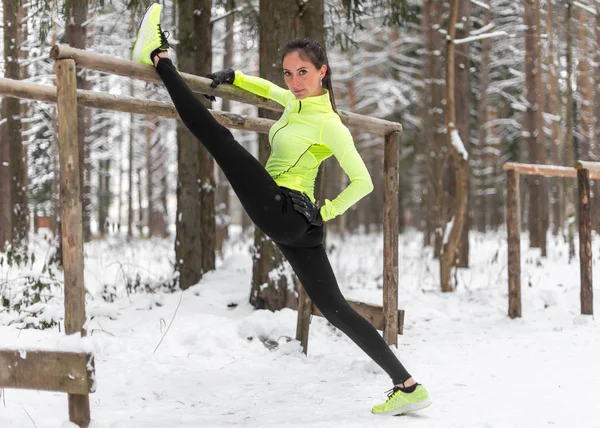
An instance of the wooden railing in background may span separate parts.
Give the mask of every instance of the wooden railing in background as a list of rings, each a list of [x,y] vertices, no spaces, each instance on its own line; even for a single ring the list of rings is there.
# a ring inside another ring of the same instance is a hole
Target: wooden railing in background
[[[581,314],[593,314],[592,261],[591,230],[590,190],[589,179],[600,179],[600,163],[583,161],[578,161],[574,167],[513,163],[507,163],[502,167],[507,173],[507,210],[506,214],[508,249],[508,289],[509,293],[508,314],[511,318],[522,317],[521,298],[521,287],[520,212],[520,199],[519,180],[520,174],[529,175],[539,175],[552,177],[577,178],[579,193],[579,222],[580,276],[580,296]]]

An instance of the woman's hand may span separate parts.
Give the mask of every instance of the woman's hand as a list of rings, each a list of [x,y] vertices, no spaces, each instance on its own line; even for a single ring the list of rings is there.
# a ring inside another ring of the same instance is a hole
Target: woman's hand
[[[233,84],[235,77],[235,71],[231,68],[227,68],[227,69],[219,71],[205,75],[206,78],[212,79],[211,85],[210,83],[211,88],[215,88],[222,83]],[[217,100],[213,95],[209,95],[203,94],[205,98],[206,98],[213,102]]]
[[[304,215],[307,219],[312,225],[321,226],[323,223],[319,208],[312,202],[308,196],[303,193],[290,189],[289,194],[292,200],[294,209]]]
[[[235,77],[235,71],[231,68],[227,68],[227,69],[219,71],[205,75],[206,78],[212,79],[211,88],[215,88],[223,83],[229,84],[233,84]]]

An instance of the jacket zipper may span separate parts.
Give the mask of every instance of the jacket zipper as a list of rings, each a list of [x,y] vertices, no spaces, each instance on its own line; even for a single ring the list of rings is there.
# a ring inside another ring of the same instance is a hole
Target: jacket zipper
[[[271,140],[271,144],[272,146],[275,138],[275,137],[279,131],[286,127],[289,123],[289,118],[285,125],[278,129],[274,134]],[[302,106],[301,101],[299,101],[299,106],[298,113],[300,113]]]

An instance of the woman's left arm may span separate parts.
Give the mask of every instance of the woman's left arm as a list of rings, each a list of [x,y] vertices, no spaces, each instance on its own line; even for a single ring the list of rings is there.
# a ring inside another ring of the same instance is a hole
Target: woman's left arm
[[[341,214],[373,190],[373,184],[368,171],[354,144],[352,137],[349,131],[336,116],[334,119],[327,120],[323,125],[321,132],[321,142],[329,147],[344,171],[348,176],[350,180],[349,184],[334,200],[330,201],[326,199],[320,210],[323,221],[327,221]]]

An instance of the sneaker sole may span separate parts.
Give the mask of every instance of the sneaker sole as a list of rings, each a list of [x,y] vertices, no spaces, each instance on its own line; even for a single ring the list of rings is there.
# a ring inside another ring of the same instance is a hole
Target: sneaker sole
[[[138,29],[138,34],[134,48],[133,55],[133,61],[138,62],[140,58],[142,49],[142,42],[145,37],[146,27],[147,21],[150,15],[150,10],[158,3],[154,3],[148,7],[144,15],[144,17]]]
[[[395,416],[424,409],[430,406],[432,402],[429,397],[426,400],[416,403],[409,404],[403,407],[387,412],[378,412],[373,414],[380,415],[384,415]]]

